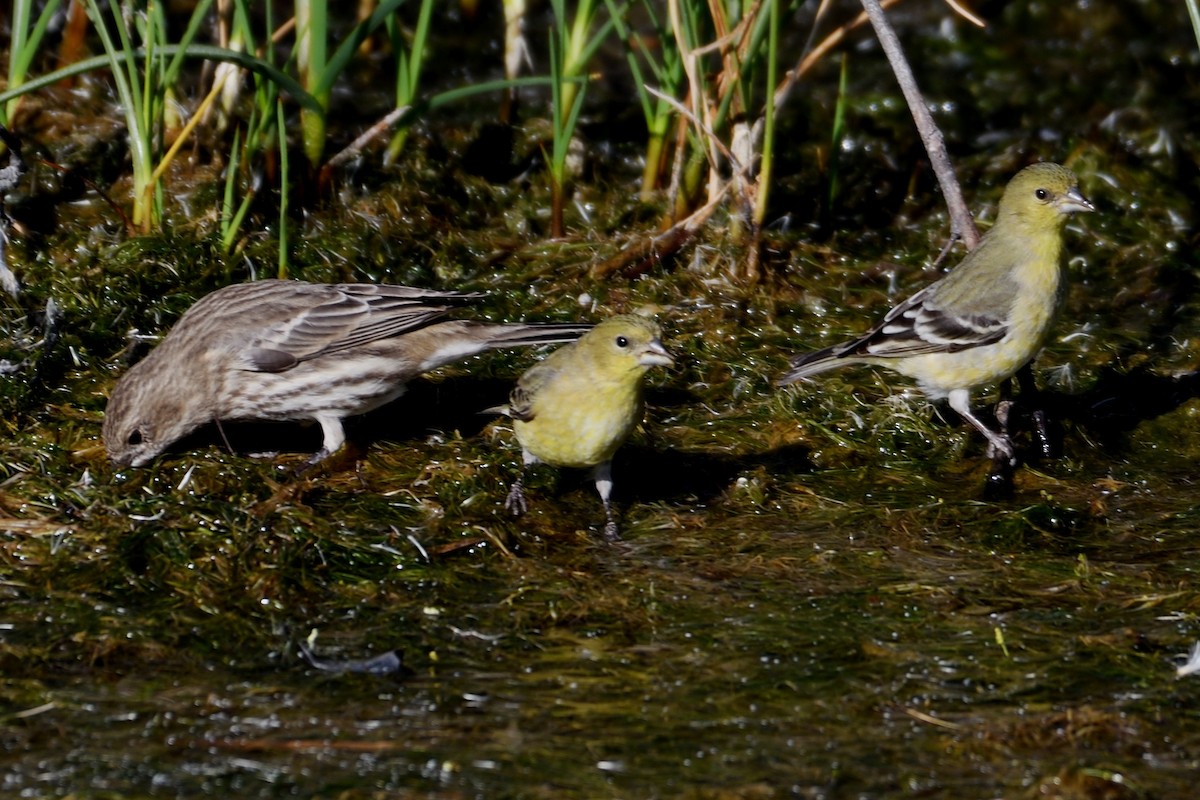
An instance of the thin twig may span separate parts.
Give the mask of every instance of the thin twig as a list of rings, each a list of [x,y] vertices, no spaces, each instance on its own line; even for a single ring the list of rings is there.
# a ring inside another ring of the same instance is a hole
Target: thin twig
[[[972,24],[980,28],[986,28],[986,22],[961,3],[956,0],[944,0],[950,8]]]
[[[926,713],[913,708],[905,708],[904,712],[912,718],[922,722],[951,730],[963,730],[964,726],[958,723],[938,718]]]
[[[644,261],[649,258],[659,259],[676,252],[695,236],[696,232],[707,222],[730,189],[730,184],[725,182],[719,192],[702,207],[664,231],[648,239],[639,239],[615,255],[594,266],[591,271],[592,278],[605,278],[615,273],[624,271],[628,265],[640,259]]]
[[[326,167],[331,168],[338,167],[352,158],[358,156],[371,141],[389,131],[396,122],[405,114],[412,110],[410,105],[404,105],[394,109],[360,135],[344,149],[328,160]]]
[[[179,151],[197,126],[204,120],[217,97],[221,95],[227,80],[237,71],[223,71],[208,93],[179,133],[152,173],[149,182],[152,186],[159,182]]]
[[[980,237],[962,194],[940,130],[935,123],[920,91],[894,31],[887,19],[879,0],[862,0],[862,4],[873,26],[900,85],[932,164],[945,198],[951,219],[952,238],[960,235],[970,250],[975,247]]]
[[[851,31],[865,24],[869,19],[864,11],[850,22],[843,25],[831,32],[814,48],[809,50],[807,45],[797,65],[786,74],[774,93],[773,100],[777,111],[781,108],[794,85],[818,62],[831,50],[842,42]],[[814,26],[819,22],[825,11],[824,2],[816,14]],[[889,8],[902,0],[883,0],[882,7]]]
[[[711,128],[708,122],[711,115],[707,104],[699,74],[699,58],[695,50],[686,45],[687,39],[685,35],[679,0],[668,0],[668,16],[670,20],[673,35],[679,46],[681,61],[688,83],[694,119],[703,121],[706,127]],[[709,169],[708,194],[710,200],[723,189],[716,169]],[[717,164],[717,156],[714,137],[704,136],[709,145],[709,164]]]
[[[745,164],[731,152],[729,148],[721,141],[710,127],[699,119],[687,108],[676,99],[646,84],[644,88],[651,94],[665,102],[694,124],[701,133],[712,142],[716,149],[728,160],[735,171],[744,176],[749,177],[749,166]],[[710,166],[713,170],[717,170],[718,164],[714,162],[715,154],[709,153]]]

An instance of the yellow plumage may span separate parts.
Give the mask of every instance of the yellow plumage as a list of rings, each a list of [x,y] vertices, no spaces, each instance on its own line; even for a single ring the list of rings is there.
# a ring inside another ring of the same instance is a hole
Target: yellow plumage
[[[984,426],[970,411],[970,391],[1008,378],[1033,359],[1044,343],[1064,293],[1061,230],[1069,213],[1094,210],[1078,189],[1077,178],[1070,170],[1056,164],[1043,163],[1024,168],[1010,181],[1001,200],[995,224],[954,270],[891,310],[877,326],[859,338],[792,359],[791,369],[778,382],[784,385],[844,364],[862,363],[888,367],[917,381],[919,387],[933,399],[944,399],[987,438],[994,451],[1012,461],[1014,452],[1008,438]]]
[[[651,367],[674,363],[660,341],[661,331],[654,321],[635,315],[623,315],[603,321],[579,340],[557,350],[522,376],[507,406],[496,410],[513,418],[514,431],[523,449],[525,466],[541,462],[564,467],[593,468],[596,484],[607,514],[606,535],[616,537],[617,529],[610,506],[612,457],[643,416],[642,378]],[[520,477],[514,484],[505,506],[518,514],[526,509]]]

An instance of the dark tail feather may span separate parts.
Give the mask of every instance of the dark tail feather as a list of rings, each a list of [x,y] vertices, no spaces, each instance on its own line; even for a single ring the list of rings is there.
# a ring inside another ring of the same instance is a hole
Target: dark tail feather
[[[514,324],[488,325],[488,349],[566,343],[575,341],[594,327],[590,324],[552,323],[541,324],[531,323],[529,324]]]
[[[845,364],[844,357],[857,342],[858,341],[844,342],[809,353],[793,357],[790,362],[791,369],[776,381],[776,385],[781,386],[793,383],[804,378],[821,373]]]
[[[573,342],[594,326],[579,324],[494,323],[466,320],[446,320],[405,335],[404,340],[410,353],[418,354],[415,366],[417,374],[493,349],[557,344]]]

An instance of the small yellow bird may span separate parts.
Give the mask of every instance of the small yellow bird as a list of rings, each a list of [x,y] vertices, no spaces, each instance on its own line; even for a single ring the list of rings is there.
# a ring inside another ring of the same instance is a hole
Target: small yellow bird
[[[1009,183],[1001,199],[995,224],[955,269],[888,312],[880,323],[859,338],[791,359],[791,369],[777,382],[782,386],[845,364],[866,364],[886,367],[914,379],[922,391],[933,400],[947,399],[950,406],[988,439],[990,452],[1015,464],[1015,450],[1007,436],[987,428],[970,410],[971,391],[1010,378],[1036,355],[1043,344],[1065,293],[1061,231],[1070,213],[1094,211],[1093,205],[1081,194],[1075,173],[1055,163],[1038,163],[1021,170]]]
[[[515,434],[523,449],[523,467],[506,500],[505,508],[518,516],[528,510],[523,491],[524,472],[529,466],[542,462],[561,467],[590,468],[606,514],[605,537],[617,539],[618,529],[611,506],[612,479],[611,466],[613,455],[643,417],[642,378],[651,367],[673,365],[673,359],[661,342],[661,330],[655,322],[637,315],[622,315],[605,320],[575,342],[562,347],[524,373],[511,394],[508,405],[488,410],[512,417]]]

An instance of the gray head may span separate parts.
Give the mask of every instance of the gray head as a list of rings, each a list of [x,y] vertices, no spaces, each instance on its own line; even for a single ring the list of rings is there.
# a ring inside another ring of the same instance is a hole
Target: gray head
[[[113,389],[106,407],[102,434],[109,457],[116,465],[140,467],[154,459],[173,443],[212,419],[211,411],[205,411],[205,392],[195,390],[204,384],[187,380],[188,374],[172,368],[173,364],[160,356],[161,346],[126,373]]]

